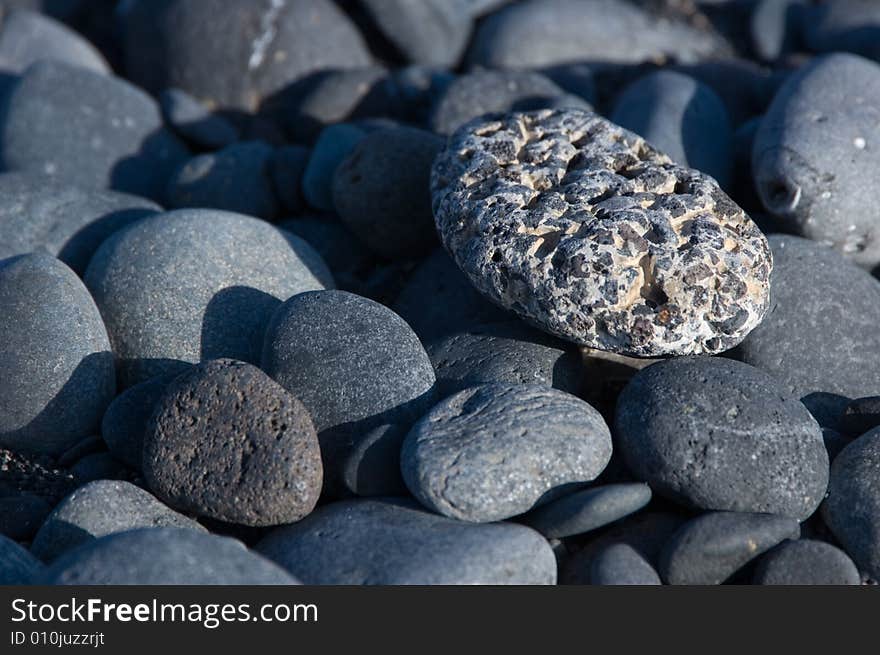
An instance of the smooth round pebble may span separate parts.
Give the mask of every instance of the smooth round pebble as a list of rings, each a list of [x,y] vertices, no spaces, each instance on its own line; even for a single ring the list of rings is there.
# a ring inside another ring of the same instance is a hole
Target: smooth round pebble
[[[861,578],[858,570],[852,560],[840,549],[830,544],[820,541],[799,539],[785,542],[763,555],[759,560],[752,580],[754,584],[765,585],[861,585]]]
[[[24,585],[31,584],[43,571],[44,565],[19,544],[0,533],[0,585]]]
[[[40,525],[52,509],[51,505],[42,497],[30,494],[22,494],[11,496],[0,496],[0,534],[15,540],[29,540],[36,532]]]
[[[626,543],[620,543],[609,546],[599,552],[593,557],[590,579],[592,585],[662,585],[660,577],[652,565],[646,560],[642,554]]]

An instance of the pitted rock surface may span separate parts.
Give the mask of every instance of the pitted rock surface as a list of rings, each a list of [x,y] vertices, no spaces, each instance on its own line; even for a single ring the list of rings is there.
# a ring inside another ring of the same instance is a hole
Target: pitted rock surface
[[[641,138],[589,112],[565,108],[478,118],[459,129],[433,165],[432,186],[434,217],[444,244],[474,285],[489,298],[549,332],[587,346],[639,356],[674,355],[721,352],[739,343],[761,320],[767,308],[772,260],[766,239],[749,217],[707,175],[675,164]]]

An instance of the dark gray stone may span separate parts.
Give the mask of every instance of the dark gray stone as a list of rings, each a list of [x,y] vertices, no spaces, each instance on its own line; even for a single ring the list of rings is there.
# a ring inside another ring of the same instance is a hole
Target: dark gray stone
[[[274,187],[275,196],[281,205],[282,209],[293,214],[301,212],[304,208],[304,200],[302,190],[302,180],[310,155],[309,149],[301,146],[292,145],[275,149],[270,164],[270,172]]]
[[[389,259],[416,259],[427,253],[437,242],[431,207],[430,181],[432,161],[445,144],[440,137],[425,131],[408,127],[375,130],[358,142],[348,156],[335,169],[332,186],[333,205],[341,220],[365,244],[374,252]]]
[[[630,545],[623,543],[611,545],[597,553],[592,561],[591,578],[591,584],[598,585],[662,585],[660,578],[653,566],[642,555]]]
[[[426,348],[437,375],[437,387],[439,395],[447,395],[480,384],[497,382],[546,385],[576,395],[580,388],[582,365],[580,348],[546,334],[519,321],[509,321],[469,327],[431,342]]]
[[[158,99],[162,114],[166,122],[181,138],[198,147],[211,150],[223,148],[232,144],[240,139],[237,127],[220,115],[212,112],[204,105],[185,91],[177,88],[168,88],[160,93]]]
[[[588,482],[600,474],[609,461],[612,449],[610,432],[601,415],[587,403],[572,395],[539,385],[491,384],[471,388],[449,397],[437,405],[414,425],[403,444],[400,457],[403,477],[411,493],[427,508],[449,517],[472,522],[488,522],[506,519],[526,512],[550,494],[558,494],[565,485]]]
[[[51,562],[64,553],[103,536],[139,528],[170,527],[206,532],[201,525],[166,506],[148,492],[128,482],[109,480],[96,480],[81,486],[61,502],[42,523],[31,546],[31,552],[44,562]]]
[[[332,184],[336,169],[366,134],[365,130],[352,124],[341,123],[329,126],[321,132],[311,151],[301,182],[303,195],[307,203],[313,208],[325,211],[333,211],[333,199]]]
[[[855,53],[880,61],[880,6],[872,0],[835,0],[810,7],[804,18],[804,38],[808,47],[813,51],[824,52],[846,51]]]
[[[535,529],[548,538],[564,538],[588,532],[614,522],[636,512],[648,504],[651,498],[651,489],[645,483],[618,483],[596,486],[570,494],[539,507],[522,516],[519,520]]]
[[[139,529],[107,535],[71,551],[60,557],[38,577],[38,583],[54,585],[288,585],[299,583],[278,566],[246,548],[242,543],[234,539],[169,527]]]
[[[6,92],[0,105],[2,128],[0,132],[0,166],[6,171],[19,171],[54,177],[61,182],[95,188],[111,188],[161,201],[168,178],[188,155],[187,147],[163,126],[157,103],[142,91],[122,79],[55,62],[41,62],[30,67]]]
[[[0,534],[15,540],[29,540],[52,509],[51,505],[42,497],[29,494],[6,496],[0,497]]]
[[[862,582],[859,572],[852,560],[840,549],[832,545],[821,541],[799,539],[784,542],[761,557],[758,562],[753,579],[753,584],[766,585],[858,585]]]
[[[44,565],[20,545],[11,539],[0,534],[0,585],[24,585],[31,584],[43,571]]]
[[[169,208],[201,207],[228,211],[271,220],[279,213],[279,203],[275,193],[275,185],[272,178],[271,165],[274,151],[272,147],[260,141],[242,141],[213,153],[199,155],[189,160],[170,178],[166,195]]]
[[[19,9],[3,14],[0,26],[0,69],[20,74],[35,62],[51,60],[105,74],[110,74],[110,67],[98,50],[84,38],[63,24],[41,13]]]
[[[880,65],[855,55],[838,53],[820,57],[789,76],[775,97],[756,135],[753,152],[753,170],[758,191],[765,208],[777,217],[788,232],[829,244],[860,265],[870,267],[880,263],[880,231],[877,227],[873,188],[874,172],[880,165],[880,142],[877,138],[875,107],[880,105]]]
[[[332,277],[319,257],[307,243],[258,219],[217,210],[193,209],[174,211],[148,218],[103,242],[84,276],[107,324],[123,388],[158,375],[183,370],[186,364],[225,356],[251,362],[258,362],[265,324],[275,307],[292,295],[332,284]]]
[[[115,394],[115,379],[113,357],[106,329],[93,299],[74,272],[51,255],[38,253],[0,260],[0,369],[0,445],[27,452],[60,454],[83,437],[95,433],[105,410]]]
[[[880,425],[880,396],[870,396],[852,400],[847,404],[841,417],[838,426],[843,433],[855,437],[859,436]]]
[[[344,501],[325,505],[297,524],[276,529],[257,545],[258,551],[281,565],[306,584],[385,585],[422,584],[553,584],[556,579],[556,561],[549,544],[536,532],[524,526],[506,523],[479,525],[464,523],[430,513],[410,502],[398,499]]]
[[[616,414],[616,444],[636,478],[646,481],[657,494],[699,509],[775,513],[805,520],[820,504],[827,488],[829,463],[820,428],[804,406],[764,371],[725,358],[680,358],[659,362],[639,371],[620,394]]]
[[[311,512],[318,500],[322,483],[321,455],[314,426],[304,405],[253,365],[226,359],[220,359],[197,365],[167,386],[152,416],[144,436],[143,467],[144,476],[151,490],[173,507],[232,524],[251,526],[268,526],[294,522]]]
[[[850,398],[857,398],[877,394],[880,384],[880,283],[868,273],[849,263],[828,247],[792,236],[773,235],[769,239],[775,264],[771,279],[771,303],[764,320],[743,342],[735,353],[736,357],[773,375],[790,392],[799,397],[823,426],[835,427]]]
[[[663,580],[669,584],[682,585],[706,585],[721,584],[749,562],[786,539],[797,539],[800,534],[799,524],[795,519],[778,515],[734,512],[710,512],[702,515],[688,522],[673,535],[661,554],[659,570]]]
[[[875,428],[845,447],[833,462],[827,498],[822,507],[822,517],[847,554],[874,579],[880,579],[880,428]]]
[[[51,177],[21,173],[0,174],[0,259],[41,249],[50,252],[81,275],[100,244],[113,233],[143,218],[162,211],[160,207],[151,201],[135,196],[106,190],[88,189],[63,184]]]

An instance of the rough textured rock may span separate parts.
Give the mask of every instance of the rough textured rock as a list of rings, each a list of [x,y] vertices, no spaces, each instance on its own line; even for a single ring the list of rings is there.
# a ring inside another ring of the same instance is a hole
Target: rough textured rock
[[[217,210],[195,209],[174,211],[148,218],[106,240],[94,257],[84,277],[108,327],[122,386],[127,387],[160,374],[183,370],[187,364],[222,356],[253,362],[258,361],[265,325],[276,306],[296,293],[332,285],[332,278],[320,258],[307,243],[258,219]]]
[[[105,410],[115,394],[115,377],[112,354],[106,330],[94,301],[78,277],[65,265],[50,255],[37,253],[0,260],[0,359],[0,445],[26,452],[60,454],[83,437],[95,432]]]
[[[30,494],[21,494],[12,496],[0,496],[0,534],[14,540],[29,540],[52,509],[48,502],[42,497]]]
[[[160,207],[149,200],[135,196],[106,190],[87,189],[63,184],[47,176],[21,173],[0,174],[0,259],[41,249],[50,252],[79,274],[83,273],[95,251],[108,236],[136,221],[161,211]]]
[[[415,424],[404,442],[401,452],[401,469],[408,488],[421,503],[440,514],[465,521],[484,522],[500,520],[521,514],[535,506],[545,494],[558,493],[566,484],[587,482],[599,475],[608,463],[611,453],[611,435],[601,415],[587,403],[569,394],[537,385],[491,384],[468,389],[443,400]]]
[[[209,149],[219,149],[230,145],[239,139],[239,131],[235,126],[220,115],[213,113],[203,104],[183,90],[171,87],[161,92],[158,99],[163,116],[168,125],[182,138],[199,147]]]
[[[44,568],[43,564],[16,542],[11,539],[0,534],[0,585],[22,585],[31,584],[37,576],[41,574]]]
[[[720,352],[737,344],[762,318],[769,303],[770,250],[758,227],[704,174],[676,165],[640,138],[591,113],[574,110],[548,110],[477,120],[458,130],[435,163],[432,178],[434,213],[441,240],[474,285],[491,299],[550,332],[587,346],[642,356]]]
[[[426,348],[437,375],[438,395],[446,395],[480,384],[497,382],[546,385],[576,395],[580,387],[582,368],[580,351],[577,347],[547,335],[519,321],[509,321],[470,327],[440,338],[430,343]]]
[[[144,436],[143,472],[150,489],[174,507],[229,523],[252,526],[268,526],[294,522],[311,512],[317,502],[322,483],[321,455],[313,422],[302,403],[256,367],[242,362],[220,359],[195,366],[170,384],[157,405]]]
[[[623,543],[611,545],[597,553],[592,561],[591,576],[591,584],[598,585],[658,585],[662,584],[654,567],[642,555],[630,545]]]
[[[786,231],[828,244],[860,264],[869,267],[880,263],[880,238],[873,189],[874,172],[880,165],[880,141],[877,137],[876,107],[880,104],[880,65],[855,55],[839,53],[817,58],[788,77],[776,95],[758,131],[753,148],[753,168],[756,185],[765,208],[780,220]]]
[[[792,393],[799,397],[823,426],[835,426],[849,399],[875,395],[880,385],[880,283],[868,273],[849,263],[831,249],[814,242],[791,236],[774,235],[769,238],[775,264],[771,280],[771,305],[762,323],[749,335],[735,352],[736,357],[773,375]]]
[[[655,493],[696,508],[782,514],[803,520],[812,514],[824,497],[828,482],[828,456],[819,426],[802,404],[767,374],[755,368],[725,358],[696,358],[671,359],[651,365],[637,373],[619,396],[616,415],[616,444],[636,478],[646,481]]]
[[[597,486],[573,493],[536,508],[519,519],[548,538],[563,538],[584,533],[604,526],[636,512],[647,504],[651,498],[651,489],[644,483],[617,483]]]
[[[37,578],[39,584],[62,585],[281,585],[298,584],[297,580],[276,565],[246,548],[237,540],[188,530],[167,527],[163,528],[144,528],[105,536],[61,556]]]
[[[861,581],[859,572],[852,560],[840,549],[830,544],[820,541],[799,539],[784,542],[761,557],[757,565],[753,579],[753,584],[768,585],[859,585]]]
[[[182,528],[204,532],[204,527],[163,504],[148,492],[128,482],[109,480],[97,480],[80,487],[61,502],[42,524],[31,546],[31,552],[45,562],[50,562],[71,549],[106,535],[139,528],[162,527]]]
[[[424,584],[553,584],[556,579],[556,561],[549,544],[537,533],[527,527],[505,523],[478,525],[464,523],[424,511],[410,501],[389,499],[345,501],[324,506],[297,524],[276,529],[257,545],[257,550],[284,567],[306,584],[387,585]]]
[[[704,514],[688,522],[677,531],[666,545],[661,555],[659,570],[664,580],[669,584],[711,585],[720,584],[753,559],[786,539],[797,539],[800,534],[799,523],[794,519],[777,515],[733,512],[714,512]]]
[[[849,556],[874,579],[880,579],[880,428],[876,428],[857,439],[842,450],[833,463],[827,499],[822,507],[822,517]]]

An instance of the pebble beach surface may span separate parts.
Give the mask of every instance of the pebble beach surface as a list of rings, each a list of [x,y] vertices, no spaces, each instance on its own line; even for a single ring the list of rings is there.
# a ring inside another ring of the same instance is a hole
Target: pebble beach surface
[[[865,0],[121,0],[117,2],[0,0],[0,584],[161,584],[864,585],[880,583],[880,211],[873,195],[880,172],[880,10]]]

